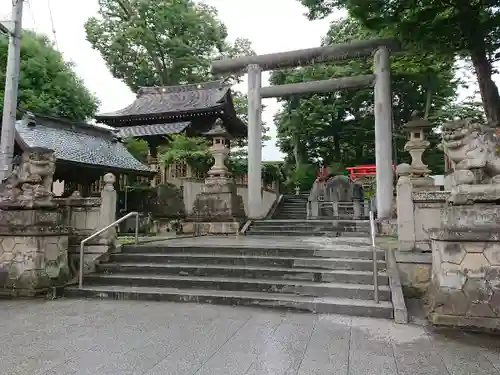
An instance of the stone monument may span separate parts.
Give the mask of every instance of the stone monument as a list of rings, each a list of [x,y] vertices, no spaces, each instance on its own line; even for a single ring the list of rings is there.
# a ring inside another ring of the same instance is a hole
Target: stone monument
[[[55,159],[53,150],[41,148],[33,148],[25,151],[20,158],[19,164],[14,166],[12,174],[3,182],[0,188],[0,294],[15,295],[33,295],[44,291],[53,286],[63,285],[69,279],[68,254],[68,229],[62,224],[62,218],[54,201],[51,189],[52,181],[55,168]]]
[[[453,171],[450,176],[453,186],[448,201],[449,205],[441,211],[441,227],[430,231],[432,254],[432,280],[428,295],[428,310],[431,321],[435,324],[498,330],[500,326],[500,181],[500,156],[497,151],[499,142],[492,127],[469,120],[460,120],[444,125],[442,134],[444,150],[452,162]]]
[[[225,128],[221,119],[218,119],[210,130],[203,134],[212,140],[212,145],[210,150],[214,158],[214,163],[209,171],[203,187],[203,191],[198,195],[194,203],[191,218],[194,222],[194,229],[195,233],[226,234],[233,234],[238,232],[241,222],[245,216],[243,201],[242,197],[237,194],[236,186],[226,167],[225,163],[230,151],[229,145],[231,137]]]
[[[362,186],[352,181],[347,177],[342,175],[330,176],[326,181],[319,180],[315,181],[308,198],[308,218],[327,217],[351,217],[346,211],[353,210],[353,217],[358,219],[369,214],[363,211],[362,204],[364,201],[364,191]],[[348,207],[341,206],[346,204]]]

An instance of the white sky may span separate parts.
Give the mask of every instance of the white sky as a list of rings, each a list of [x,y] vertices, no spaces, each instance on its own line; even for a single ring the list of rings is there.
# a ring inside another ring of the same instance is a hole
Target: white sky
[[[124,83],[112,77],[99,53],[93,50],[86,40],[83,25],[86,20],[98,12],[98,0],[28,0],[24,8],[23,26],[46,34],[54,40],[49,9],[51,9],[56,33],[57,46],[66,59],[74,62],[76,72],[84,81],[87,87],[97,95],[101,102],[100,112],[113,111],[127,106],[134,100],[135,96]],[[321,37],[326,34],[329,24],[328,20],[309,22],[304,15],[305,10],[297,0],[202,0],[207,4],[215,6],[219,12],[219,17],[228,28],[230,41],[240,36],[249,39],[252,43],[253,49],[259,54],[277,52],[319,46]],[[262,103],[267,106],[262,118],[271,128],[269,134],[272,138],[263,149],[263,160],[278,160],[283,158],[275,144],[276,130],[272,122],[273,115],[280,108],[275,99],[267,99]],[[11,1],[4,0],[0,2],[0,20],[10,20]],[[246,82],[235,87],[235,88],[246,93]],[[268,71],[263,78],[263,86],[268,86]]]

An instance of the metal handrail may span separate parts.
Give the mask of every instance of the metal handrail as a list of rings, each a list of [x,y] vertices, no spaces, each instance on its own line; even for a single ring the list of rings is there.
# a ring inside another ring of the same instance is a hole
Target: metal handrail
[[[370,210],[369,214],[370,226],[371,244],[373,256],[373,273],[374,295],[374,299],[376,303],[379,303],[379,297],[378,278],[378,274],[377,253],[375,235],[375,226],[374,213]]]
[[[135,235],[135,244],[138,244],[139,224],[139,212],[131,212],[126,215],[115,221],[104,228],[101,229],[90,236],[81,241],[80,248],[80,264],[79,266],[80,270],[79,277],[79,288],[83,288],[84,259],[84,247],[85,243],[98,236],[113,227],[119,224],[125,220],[132,216],[136,216]]]

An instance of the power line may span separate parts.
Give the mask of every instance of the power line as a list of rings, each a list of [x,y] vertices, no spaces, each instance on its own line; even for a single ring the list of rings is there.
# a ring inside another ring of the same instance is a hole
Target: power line
[[[57,50],[59,50],[59,49],[56,32],[53,16],[51,6],[51,0],[47,0],[48,8],[52,29],[53,36],[54,38],[54,42]]]
[[[34,12],[32,7],[31,4],[31,0],[26,0],[26,4],[27,4],[30,10],[30,13],[29,11],[35,29],[38,29],[38,26],[34,16]]]

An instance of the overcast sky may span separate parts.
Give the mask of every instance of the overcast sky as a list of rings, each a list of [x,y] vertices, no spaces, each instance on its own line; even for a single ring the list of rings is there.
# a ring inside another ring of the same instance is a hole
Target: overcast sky
[[[57,46],[67,60],[74,61],[76,71],[91,91],[95,92],[101,102],[100,111],[105,112],[117,110],[129,105],[136,97],[123,82],[112,77],[99,53],[93,50],[86,40],[83,24],[86,20],[98,12],[98,0],[28,0],[24,9],[23,26],[47,34],[54,40],[50,13],[51,9]],[[321,37],[328,31],[329,20],[309,22],[303,15],[305,10],[297,0],[204,0],[203,2],[218,8],[220,18],[228,27],[229,39],[233,40],[238,37],[248,38],[252,43],[254,50],[259,54],[277,52],[319,46]],[[275,144],[276,131],[272,123],[272,117],[279,107],[274,99],[267,99],[263,102],[267,107],[262,119],[271,127],[270,134],[272,138],[263,149],[263,160],[278,160],[282,158]],[[5,20],[10,19],[11,1],[3,0],[0,4],[0,19]],[[235,87],[246,92],[246,82]],[[264,74],[263,86],[268,84],[268,74]],[[335,18],[343,16],[339,13]]]

